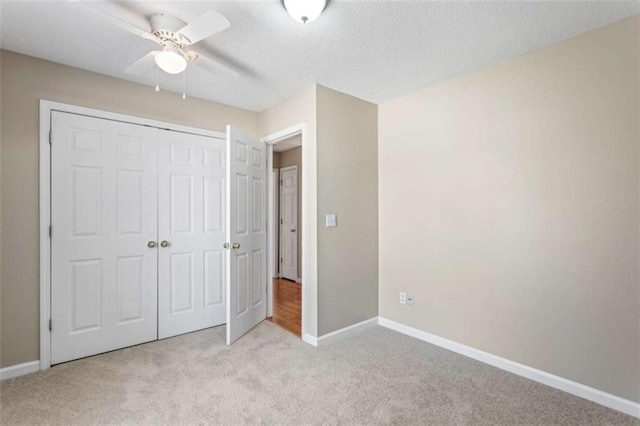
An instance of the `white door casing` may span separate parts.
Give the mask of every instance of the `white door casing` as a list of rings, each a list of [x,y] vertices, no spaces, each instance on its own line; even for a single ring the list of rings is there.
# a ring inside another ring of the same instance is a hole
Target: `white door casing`
[[[119,122],[54,111],[51,115],[52,123],[51,171],[51,223],[52,227],[51,252],[51,364],[57,363],[157,339],[157,248],[148,246],[149,241],[155,242],[157,233],[157,129]]]
[[[222,324],[225,322],[225,253],[224,249],[226,216],[225,151],[225,140],[173,131],[159,130],[159,224],[158,229],[159,257],[158,304],[159,338],[164,338]]]
[[[275,201],[272,204],[273,229],[279,229],[279,202],[276,202],[279,198],[279,169],[272,169],[272,194]],[[271,242],[270,249],[272,251],[273,259],[273,278],[279,277],[279,258],[278,247],[279,245],[276,238],[271,238]]]
[[[280,245],[279,251],[280,261],[280,275],[285,278],[296,281],[298,276],[297,265],[297,259],[298,255],[297,250],[297,212],[298,208],[297,199],[297,165],[280,169]]]
[[[267,243],[266,220],[266,147],[264,143],[246,135],[231,126],[227,126],[227,202],[229,213],[227,223],[228,241],[231,245],[228,251],[226,286],[227,290],[227,314],[226,339],[228,346],[266,318]]]

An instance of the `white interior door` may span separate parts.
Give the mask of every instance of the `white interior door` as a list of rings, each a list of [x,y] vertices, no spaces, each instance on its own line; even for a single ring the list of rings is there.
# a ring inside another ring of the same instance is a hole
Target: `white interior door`
[[[228,259],[228,271],[226,279],[227,295],[227,316],[226,335],[227,345],[232,343],[266,318],[267,259],[266,210],[266,144],[246,135],[228,125],[227,130],[227,178],[228,192],[227,197],[229,210],[228,221],[228,237],[227,242],[231,243]]]
[[[225,140],[173,131],[159,130],[159,280],[158,284],[159,292],[159,338],[164,338],[225,323],[225,252],[224,247],[226,232]]]
[[[280,273],[282,277],[295,281],[297,280],[297,239],[297,211],[298,207],[297,200],[297,166],[286,167],[280,169],[280,265]]]
[[[157,129],[67,113],[52,112],[51,189],[52,256],[51,261],[51,363],[55,364],[157,339],[157,249],[154,245],[157,233]]]

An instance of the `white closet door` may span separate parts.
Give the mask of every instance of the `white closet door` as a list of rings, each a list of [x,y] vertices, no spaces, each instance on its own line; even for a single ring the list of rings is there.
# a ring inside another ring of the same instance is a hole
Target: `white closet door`
[[[228,126],[227,131],[227,150],[229,219],[228,224],[230,248],[229,259],[229,272],[227,276],[227,325],[226,336],[227,344],[231,344],[251,329],[266,317],[267,264],[266,257],[267,244],[266,227],[266,151],[265,144]]]
[[[225,140],[171,131],[159,130],[159,137],[159,304],[159,338],[164,338],[225,323],[225,295],[224,282],[226,253],[224,249],[226,216],[225,199]]]
[[[157,336],[157,248],[148,247],[148,241],[156,242],[157,231],[157,129],[66,113],[52,112],[52,136],[51,217],[52,221],[51,304],[52,333],[51,338],[51,360],[53,364],[154,340]]]

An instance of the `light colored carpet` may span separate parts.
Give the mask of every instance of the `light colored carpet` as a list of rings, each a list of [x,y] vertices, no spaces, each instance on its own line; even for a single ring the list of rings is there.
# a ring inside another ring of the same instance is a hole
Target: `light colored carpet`
[[[50,370],[0,382],[1,424],[258,424],[546,424],[640,424],[631,417],[378,326],[325,347],[313,348],[269,322],[264,322],[230,348],[224,344],[224,326],[88,358],[54,367]]]

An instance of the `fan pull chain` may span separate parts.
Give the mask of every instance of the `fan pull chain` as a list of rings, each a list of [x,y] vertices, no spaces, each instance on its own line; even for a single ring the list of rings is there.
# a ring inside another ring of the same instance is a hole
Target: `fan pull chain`
[[[186,70],[182,72],[183,76],[183,83],[182,98],[183,100],[186,99],[186,75],[187,71]]]
[[[156,82],[155,91],[158,92],[160,91],[159,80],[159,67],[156,67]]]

